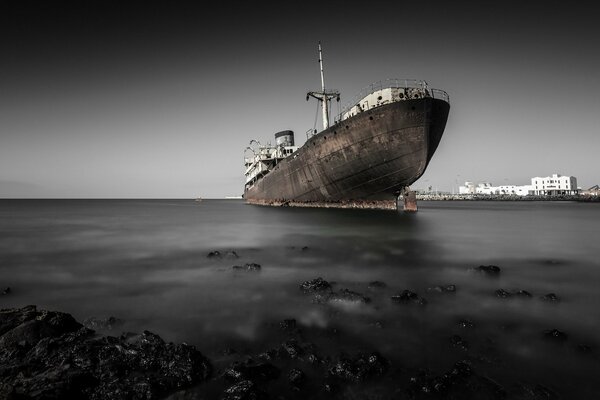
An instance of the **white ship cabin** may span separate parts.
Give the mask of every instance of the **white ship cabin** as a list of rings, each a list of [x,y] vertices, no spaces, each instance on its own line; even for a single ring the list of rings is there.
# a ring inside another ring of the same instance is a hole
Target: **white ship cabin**
[[[403,80],[387,80],[389,81],[380,82],[373,84],[359,93],[360,100],[352,102],[352,106],[348,107],[342,112],[340,121],[356,115],[361,112],[365,111],[387,104],[399,101],[422,98],[427,97],[431,97],[432,95],[425,81]],[[387,84],[387,88],[383,86]]]
[[[251,154],[244,157],[245,165],[246,187],[252,186],[258,180],[272,170],[279,162],[287,157],[291,156],[299,147],[294,145],[294,132],[289,130],[279,132],[275,134],[276,142],[274,146],[269,144],[265,146],[254,140],[250,142],[257,144],[256,148],[247,147],[246,151],[250,150]]]

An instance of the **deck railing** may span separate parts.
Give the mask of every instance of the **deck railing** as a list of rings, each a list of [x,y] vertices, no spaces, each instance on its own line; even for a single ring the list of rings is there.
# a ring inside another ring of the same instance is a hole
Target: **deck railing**
[[[365,87],[348,102],[346,102],[341,111],[334,120],[337,122],[341,120],[342,116],[346,113],[362,99],[370,94],[386,88],[401,88],[405,89],[412,88],[428,90],[428,97],[439,99],[449,102],[449,95],[444,91],[440,89],[430,88],[425,80],[406,79],[387,79],[385,80],[375,82]]]

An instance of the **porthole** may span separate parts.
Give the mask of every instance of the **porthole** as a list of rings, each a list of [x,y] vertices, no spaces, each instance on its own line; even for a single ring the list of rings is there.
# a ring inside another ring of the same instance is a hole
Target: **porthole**
[[[380,101],[382,100],[382,96],[378,96],[377,100]]]

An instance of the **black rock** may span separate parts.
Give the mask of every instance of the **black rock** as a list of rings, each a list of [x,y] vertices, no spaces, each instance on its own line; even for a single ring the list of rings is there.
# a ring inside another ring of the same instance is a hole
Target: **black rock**
[[[232,380],[243,380],[262,381],[264,382],[276,379],[280,376],[280,371],[277,367],[267,362],[255,362],[251,359],[244,362],[235,362],[224,371],[223,376],[224,378]]]
[[[300,387],[304,385],[306,381],[306,376],[302,370],[296,368],[292,368],[294,369],[291,369],[288,375],[288,379],[291,385],[295,387]]]
[[[239,258],[239,257],[236,251],[232,250],[229,250],[225,252],[225,257],[230,258]]]
[[[512,296],[513,295],[509,292],[503,289],[499,289],[495,291],[495,295],[500,298],[508,298]]]
[[[416,293],[409,290],[405,290],[399,295],[395,295],[391,297],[391,300],[398,303],[406,304],[413,303],[411,304],[423,305],[427,304],[427,301]]]
[[[73,398],[107,399],[138,398],[155,399],[206,380],[210,376],[211,367],[207,359],[191,345],[166,343],[158,336],[147,331],[141,334],[125,334],[118,337],[96,335],[93,331],[80,324],[69,314],[35,309],[35,305],[19,309],[0,310],[0,363],[2,370],[0,377],[0,398],[6,398],[12,390],[30,399],[50,399]]]
[[[331,284],[320,277],[314,279],[306,281],[300,284],[300,288],[304,293],[314,292],[327,291],[331,290]]]
[[[498,266],[492,265],[479,265],[481,266],[471,268],[471,270],[477,272],[490,276],[497,276],[499,275],[501,270]]]
[[[112,316],[106,318],[100,318],[90,317],[84,320],[83,324],[86,328],[94,330],[109,331],[114,329],[123,325],[124,321],[121,320]]]
[[[529,292],[525,290],[518,290],[518,291],[514,293],[516,297],[517,296],[523,298],[531,298],[532,296],[533,295]]]
[[[224,391],[224,396],[221,398],[224,400],[261,400],[267,398],[266,394],[256,386],[254,382],[248,380],[244,380],[237,383],[231,386]]]
[[[456,286],[454,285],[449,285],[441,286],[440,285],[436,286],[427,288],[427,292],[447,293],[452,293],[456,292]]]
[[[461,319],[460,321],[459,319],[458,325],[463,328],[470,328],[474,327],[474,324],[471,320],[467,319]]]
[[[7,295],[11,293],[11,289],[10,287],[6,287],[2,292],[2,295]]]
[[[468,350],[469,346],[467,341],[464,340],[461,336],[457,335],[453,335],[451,338],[451,342],[454,347],[456,347],[460,348],[464,350]]]
[[[337,292],[328,294],[325,298],[326,302],[336,302],[349,304],[354,303],[368,303],[371,301],[370,298],[363,295],[359,293],[352,291],[348,289],[341,289]],[[321,302],[323,300],[321,297],[320,300]]]
[[[281,347],[284,351],[290,358],[295,359],[297,358],[304,353],[303,349],[302,348],[297,342],[295,339],[291,339],[283,343]]]
[[[212,251],[207,254],[207,258],[222,258],[222,254],[217,250],[213,251]]]
[[[552,330],[548,330],[544,331],[544,337],[548,339],[557,341],[562,342],[566,340],[567,340],[568,336],[565,332],[560,331],[556,329],[550,329]]]
[[[280,329],[287,331],[292,331],[296,329],[297,325],[296,320],[294,319],[285,319],[279,323]]]
[[[278,349],[270,349],[260,354],[259,353],[257,357],[264,360],[270,361],[274,360],[279,357],[279,353],[280,353]]]
[[[541,300],[548,302],[556,303],[560,302],[560,298],[554,293],[549,293],[545,295],[540,297]]]
[[[247,263],[243,266],[236,265],[232,266],[232,269],[240,271],[258,271],[261,269],[261,265],[260,264],[252,263]]]
[[[353,358],[342,356],[328,369],[329,375],[346,381],[361,382],[371,378],[384,375],[387,371],[389,366],[389,362],[377,352],[367,355],[360,354]]]
[[[422,372],[416,376],[412,377],[407,388],[409,398],[421,399],[421,398],[444,399],[506,399],[506,393],[503,387],[490,379],[479,375],[474,372],[469,362],[465,361],[458,361],[452,369],[439,376],[432,376],[426,371]]]

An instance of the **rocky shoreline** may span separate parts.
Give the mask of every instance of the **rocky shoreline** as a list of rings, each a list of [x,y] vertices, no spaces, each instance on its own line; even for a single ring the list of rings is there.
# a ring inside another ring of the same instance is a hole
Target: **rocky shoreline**
[[[82,325],[67,313],[40,310],[35,306],[0,310],[0,399],[186,399],[250,400],[255,399],[347,399],[506,399],[529,400],[561,398],[553,390],[538,383],[517,382],[506,388],[492,377],[478,370],[478,365],[492,355],[470,355],[473,344],[460,335],[451,335],[448,344],[462,354],[448,370],[435,371],[409,366],[364,345],[359,351],[352,343],[356,338],[351,332],[341,332],[335,327],[322,328],[300,324],[293,318],[271,322],[265,327],[271,339],[259,350],[222,349],[216,354],[213,348],[210,360],[192,345],[167,343],[157,335],[148,331],[137,334],[125,332],[118,336],[109,336],[97,333],[118,328],[123,321],[113,317],[103,319],[87,318]],[[298,289],[309,300],[324,307],[359,306],[371,304],[370,296],[347,289],[335,289],[336,284],[319,277],[300,283]],[[394,305],[416,310],[427,306],[429,300],[410,290],[403,290],[389,299]],[[453,296],[458,288],[452,284],[429,287],[426,296]],[[552,328],[540,335],[540,340],[564,343],[569,336],[564,332]],[[491,264],[469,269],[474,274],[495,278],[501,273],[500,268]],[[526,290],[510,291],[500,289],[495,292],[496,298],[533,297]],[[372,292],[387,288],[384,282],[374,281],[367,286]],[[464,319],[457,324],[466,331],[471,330],[476,322]],[[544,302],[557,302],[561,300],[553,293],[538,298]],[[245,273],[257,274],[260,268],[244,268]],[[223,257],[225,253],[211,252],[210,257]],[[380,322],[372,329],[384,329]]]
[[[166,343],[159,336],[147,331],[140,334],[124,333],[118,337],[100,335],[78,322],[70,314],[37,309],[35,305],[21,308],[0,310],[0,398],[5,399],[155,399],[163,397],[169,393],[208,380],[212,371],[209,361],[195,347],[185,344]]]

